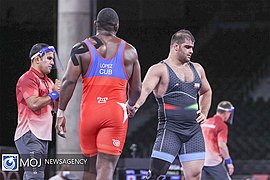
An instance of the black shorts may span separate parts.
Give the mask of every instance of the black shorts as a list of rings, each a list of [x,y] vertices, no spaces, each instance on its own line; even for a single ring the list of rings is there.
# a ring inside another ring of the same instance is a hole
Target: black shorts
[[[180,137],[184,135],[171,131],[167,129],[160,129],[158,131],[153,150],[151,157],[154,158],[160,159],[171,163],[174,161],[176,156],[179,155],[180,159],[180,162],[184,162],[196,160],[204,160],[205,158],[205,144],[203,136],[201,129],[195,134],[193,136],[189,137],[187,141],[183,142],[182,138]]]

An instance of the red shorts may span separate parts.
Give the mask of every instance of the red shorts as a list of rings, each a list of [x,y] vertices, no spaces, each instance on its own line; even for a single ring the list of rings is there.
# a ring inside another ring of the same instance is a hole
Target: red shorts
[[[114,155],[121,155],[123,147],[125,142],[128,124],[128,119],[126,113],[126,107],[124,103],[120,105],[116,102],[114,103],[112,102],[108,104],[95,104],[82,106],[80,122],[80,132],[79,130],[80,138],[80,146],[83,154],[90,157],[95,156],[99,152]]]

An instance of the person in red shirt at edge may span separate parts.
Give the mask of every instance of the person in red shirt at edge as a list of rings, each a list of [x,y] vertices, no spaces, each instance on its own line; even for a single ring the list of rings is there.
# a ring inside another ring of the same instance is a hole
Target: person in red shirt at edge
[[[202,126],[203,134],[205,139],[206,149],[206,157],[202,175],[202,180],[206,180],[208,175],[212,176],[216,180],[229,180],[231,179],[230,175],[232,175],[234,171],[234,168],[227,144],[228,134],[228,128],[227,124],[233,124],[234,108],[230,101],[221,101],[217,107],[216,114],[212,117],[207,119],[205,123]],[[224,164],[226,164],[226,169]]]
[[[56,79],[55,83],[47,76],[51,71],[53,67],[59,68],[63,70],[63,66],[59,60],[54,47],[44,43],[37,43],[31,48],[29,56],[31,63],[30,69],[21,76],[18,81],[16,87],[16,93],[18,112],[18,123],[17,125],[14,139],[16,147],[19,153],[21,158],[46,158],[48,151],[48,141],[52,141],[52,127],[53,119],[52,112],[57,110],[58,106],[58,100],[60,89],[60,81]],[[37,168],[31,168],[24,166],[24,172],[23,179],[44,179],[44,166]]]
[[[116,36],[119,26],[119,19],[117,13],[111,8],[104,8],[97,14],[97,19],[94,23],[97,31],[96,35],[86,39],[78,43],[73,47],[67,69],[63,78],[59,102],[59,108],[57,114],[56,130],[58,134],[64,136],[66,129],[66,120],[64,114],[67,105],[73,93],[79,77],[81,74],[83,87],[79,127],[80,145],[82,152],[88,159],[84,174],[84,179],[112,180],[115,168],[122,151],[125,142],[128,123],[128,115],[135,111],[134,106],[140,95],[141,89],[141,73],[140,66],[136,49],[130,44]]]

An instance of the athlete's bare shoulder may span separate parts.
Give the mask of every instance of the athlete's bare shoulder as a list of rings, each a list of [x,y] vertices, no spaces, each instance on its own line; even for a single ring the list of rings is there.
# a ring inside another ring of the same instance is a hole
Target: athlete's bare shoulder
[[[160,63],[155,64],[153,65],[149,68],[144,80],[143,85],[144,87],[144,85],[154,92],[155,96],[160,97],[162,97],[166,90],[167,85],[168,81],[168,75],[167,71],[166,66],[165,64],[160,62]]]
[[[196,68],[202,68],[201,64],[200,64],[196,62],[191,62],[194,66]]]
[[[196,62],[192,62],[192,63],[199,74],[200,76],[204,76],[205,72],[204,69],[201,64],[200,64]]]
[[[126,42],[126,45],[124,55],[125,60],[134,62],[134,61],[138,60],[138,56],[136,48],[132,45],[130,43]]]
[[[127,42],[126,43],[126,48],[128,49],[132,49],[136,51],[136,48],[131,44]]]
[[[166,65],[164,63],[158,62],[160,63],[157,63],[151,66],[148,70],[148,74],[155,76],[159,76],[160,77],[164,75],[166,73],[167,73]]]
[[[160,72],[166,72],[166,66],[163,62],[162,64],[162,60],[161,62],[155,64],[150,67],[149,69],[152,69],[153,71]]]
[[[86,44],[82,42],[79,42],[73,46],[70,54],[70,57],[72,61],[75,66],[78,66],[79,64],[78,56],[80,56],[80,55],[85,53],[88,52],[88,49]]]

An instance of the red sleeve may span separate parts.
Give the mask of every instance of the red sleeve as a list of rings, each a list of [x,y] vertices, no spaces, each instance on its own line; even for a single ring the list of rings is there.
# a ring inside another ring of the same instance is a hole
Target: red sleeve
[[[221,121],[217,121],[217,124],[216,124],[218,128],[217,129],[217,140],[219,141],[223,141],[221,142],[227,143],[228,135],[228,129],[227,125],[223,122]]]
[[[30,76],[31,77],[24,76],[20,81],[20,90],[22,93],[24,99],[26,99],[32,96],[38,96],[39,94],[39,85],[36,79],[35,78]]]

